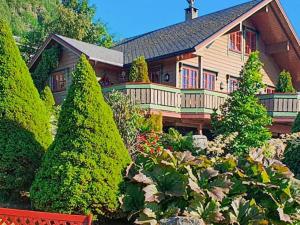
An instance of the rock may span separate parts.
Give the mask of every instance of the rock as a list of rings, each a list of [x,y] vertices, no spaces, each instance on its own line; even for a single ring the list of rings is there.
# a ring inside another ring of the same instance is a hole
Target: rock
[[[208,144],[208,140],[206,136],[204,135],[193,135],[193,141],[194,147],[200,149],[204,149],[206,148]]]
[[[165,219],[161,220],[159,224],[162,225],[205,225],[205,223],[201,219],[189,217],[172,217],[174,218]]]

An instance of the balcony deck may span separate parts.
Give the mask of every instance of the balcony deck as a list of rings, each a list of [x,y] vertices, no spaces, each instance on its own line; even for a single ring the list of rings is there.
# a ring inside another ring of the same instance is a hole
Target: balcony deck
[[[214,109],[219,108],[225,101],[228,96],[227,94],[218,92],[201,89],[179,89],[174,87],[151,83],[126,83],[117,85],[109,87],[103,88],[103,92],[106,93],[116,90],[120,91],[130,96],[131,101],[141,105],[142,108],[146,109],[173,113],[174,117],[182,117],[182,115],[190,115],[195,114],[210,115]],[[300,95],[296,94],[287,94],[278,93],[274,94],[267,94],[257,95],[263,105],[267,108],[268,113],[274,118],[281,119],[286,119],[290,122],[295,118],[300,110]],[[208,118],[207,116],[202,118]]]

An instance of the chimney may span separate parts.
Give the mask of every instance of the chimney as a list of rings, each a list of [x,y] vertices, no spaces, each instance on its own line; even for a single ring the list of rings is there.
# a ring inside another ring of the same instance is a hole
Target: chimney
[[[195,0],[187,0],[189,4],[189,8],[185,9],[185,17],[186,21],[188,21],[194,19],[198,17],[198,9],[194,7]]]

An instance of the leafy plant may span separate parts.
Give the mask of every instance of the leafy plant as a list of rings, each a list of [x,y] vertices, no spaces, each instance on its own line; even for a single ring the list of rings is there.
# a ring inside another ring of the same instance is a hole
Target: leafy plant
[[[37,174],[30,191],[30,196],[34,208],[45,211],[50,211],[80,214],[87,214],[91,213],[98,217],[108,217],[117,211],[119,206],[118,197],[123,180],[122,172],[130,162],[130,157],[121,138],[116,125],[113,119],[113,114],[109,106],[105,101],[100,87],[97,82],[95,72],[86,57],[82,56],[77,65],[73,75],[73,81],[69,89],[67,97],[62,106],[58,123],[58,129],[53,143],[46,153],[41,166]]]
[[[0,201],[9,199],[20,200],[21,193],[28,192],[36,172],[40,165],[41,159],[52,140],[50,133],[49,114],[44,104],[41,100],[38,92],[34,85],[27,67],[21,56],[10,29],[7,23],[0,19],[0,115]]]
[[[287,70],[286,72],[285,70],[280,73],[278,82],[276,88],[276,92],[285,93],[294,93],[296,92],[294,88],[292,83],[292,79],[291,75]]]
[[[163,129],[163,117],[161,113],[157,114],[155,114],[145,115],[144,119],[140,120],[140,129],[142,133],[149,132],[155,132],[162,133]]]
[[[114,92],[109,93],[106,99],[107,103],[109,104],[113,111],[114,121],[115,121],[122,138],[128,150],[131,152],[136,148],[137,140],[140,130],[140,121],[143,120],[142,109],[137,105],[133,104],[130,100],[129,96],[117,91],[112,91]]]
[[[234,91],[221,108],[221,112],[219,116],[216,111],[212,116],[212,126],[216,136],[221,135],[226,137],[233,133],[237,133],[236,138],[231,143],[229,151],[237,155],[247,154],[250,147],[261,147],[265,142],[271,138],[271,134],[267,127],[267,126],[271,125],[272,120],[264,106],[260,104],[256,95],[260,89],[264,87],[262,80],[262,76],[261,72],[262,64],[259,58],[259,52],[252,52],[242,71],[238,90]]]
[[[178,216],[198,217],[205,224],[239,224],[243,225],[258,224],[285,224],[296,223],[300,221],[299,185],[295,184],[293,176],[289,169],[279,161],[266,159],[263,155],[261,150],[253,150],[246,158],[240,157],[239,158],[229,155],[221,157],[209,158],[206,155],[195,157],[189,152],[172,152],[168,150],[163,150],[154,154],[142,152],[134,163],[127,170],[127,176],[128,184],[126,192],[122,199],[124,212],[129,213],[129,220],[135,220],[135,224],[158,224],[160,219]]]
[[[300,179],[300,133],[294,133],[290,139],[284,153],[284,160],[283,160],[291,170],[295,173],[296,177]]]
[[[130,70],[129,77],[129,81],[132,82],[144,82],[149,83],[150,81],[148,73],[148,68],[147,63],[144,56],[140,56],[133,61]]]
[[[300,132],[300,113],[298,113],[296,118],[293,124],[292,128],[291,132],[292,130],[292,133],[295,133]]]
[[[182,151],[180,152],[188,151],[192,152],[193,155],[196,155],[198,153],[196,148],[194,147],[193,140],[193,135],[194,134],[190,133],[185,136],[181,135],[176,129],[172,128],[171,127],[168,131],[168,133],[163,133],[161,138],[160,141],[165,148],[170,148],[174,150],[175,151]]]

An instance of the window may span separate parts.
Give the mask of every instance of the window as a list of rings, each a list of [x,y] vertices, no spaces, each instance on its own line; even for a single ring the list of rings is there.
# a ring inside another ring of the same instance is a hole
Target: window
[[[60,71],[62,72],[57,72],[52,74],[52,88],[53,92],[58,92],[67,90],[66,89],[66,81],[64,72]]]
[[[202,88],[204,89],[211,90],[215,90],[215,83],[216,77],[216,73],[207,71],[205,71],[203,72],[202,83]]]
[[[238,89],[238,80],[236,78],[230,77],[229,76],[228,83],[228,92],[231,93]]]
[[[267,95],[268,94],[272,94],[275,93],[275,88],[271,87],[267,87],[266,90]]]
[[[250,54],[252,52],[256,50],[256,33],[252,31],[248,30],[246,30],[246,41],[245,52],[246,54]]]
[[[156,83],[160,83],[161,71],[161,66],[155,66],[157,67],[150,68],[149,71],[149,75],[151,82]]]
[[[241,46],[242,40],[242,33],[240,32],[233,32],[235,33],[231,33],[230,36],[229,49],[233,51],[240,52],[241,52],[242,47],[241,49],[242,44]]]
[[[197,88],[198,73],[197,69],[187,68],[188,67],[183,67],[181,71],[182,83],[182,88],[185,89],[193,89]]]

